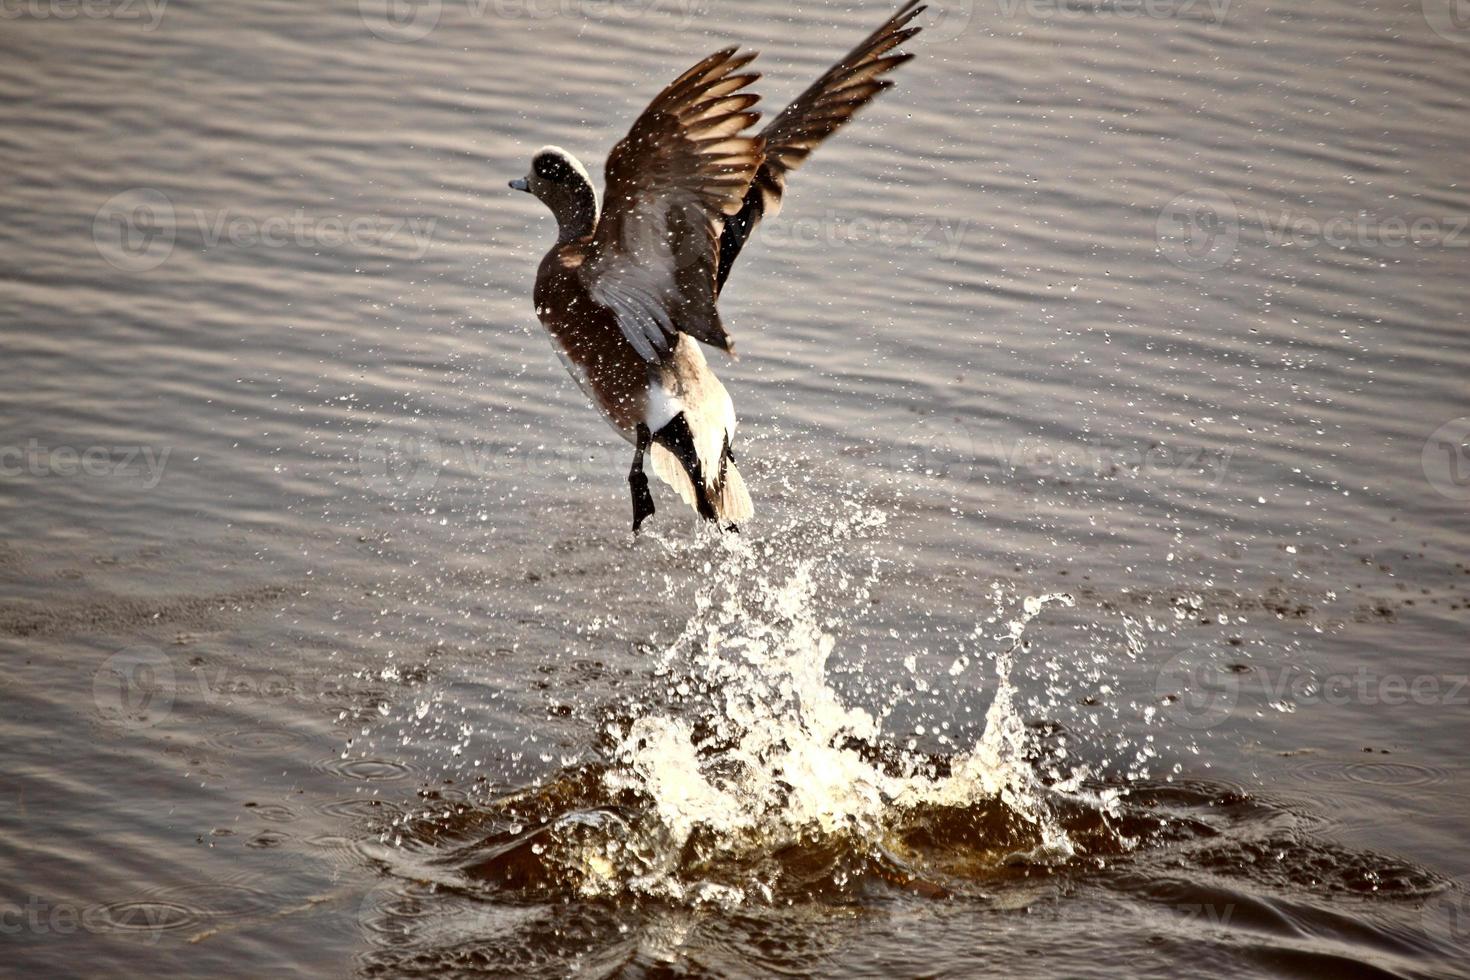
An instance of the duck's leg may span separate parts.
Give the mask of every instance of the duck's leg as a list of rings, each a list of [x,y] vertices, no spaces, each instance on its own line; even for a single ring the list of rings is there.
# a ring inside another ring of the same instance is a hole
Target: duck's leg
[[[724,486],[727,477],[728,466],[736,461],[730,445],[728,431],[724,439],[721,453],[719,475],[719,485]],[[724,525],[724,531],[739,533],[740,529],[736,523],[729,522]]]
[[[637,533],[642,522],[656,512],[649,488],[649,481],[644,469],[644,456],[652,441],[652,434],[647,425],[639,423],[636,430],[635,454],[629,476],[629,483],[632,497],[633,513],[633,532]]]
[[[692,432],[685,414],[680,412],[652,437],[657,443],[675,455],[683,467],[694,488],[696,500],[696,509],[702,518],[712,521],[716,520],[716,513],[705,486],[701,463],[697,453]]]

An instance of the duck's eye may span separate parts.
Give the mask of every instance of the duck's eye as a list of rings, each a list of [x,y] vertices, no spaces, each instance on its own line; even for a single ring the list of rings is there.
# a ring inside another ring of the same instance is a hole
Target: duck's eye
[[[535,157],[533,167],[536,174],[543,179],[554,182],[560,182],[568,178],[571,171],[569,166],[563,158],[549,154]]]

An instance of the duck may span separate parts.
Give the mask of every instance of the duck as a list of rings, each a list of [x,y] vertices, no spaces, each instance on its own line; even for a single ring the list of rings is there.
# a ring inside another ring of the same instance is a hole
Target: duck
[[[606,158],[602,202],[584,165],[569,151],[551,144],[535,152],[528,173],[508,186],[537,197],[554,215],[557,238],[538,266],[533,295],[536,313],[562,363],[604,418],[634,449],[629,476],[633,534],[656,512],[644,462],[703,519],[731,532],[753,516],[753,504],[735,457],[736,415],[731,397],[708,363],[703,345],[733,357],[735,349],[716,306],[734,262],[761,221],[780,213],[788,178],[817,147],[894,82],[887,75],[914,55],[895,50],[921,30],[912,23],[926,8],[919,0],[910,0],[759,130],[758,95],[749,88],[761,75],[748,69],[758,53],[729,46],[698,61],[657,94]]]

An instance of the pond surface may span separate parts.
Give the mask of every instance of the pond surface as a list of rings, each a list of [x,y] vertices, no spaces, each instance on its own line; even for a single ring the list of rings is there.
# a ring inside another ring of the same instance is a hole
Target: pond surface
[[[7,6],[0,32],[0,365],[0,914],[7,969],[20,975],[1391,976],[1470,976],[1469,689],[1470,486],[1467,303],[1470,29],[1443,0],[1363,4],[963,2],[930,13],[894,89],[812,157],[737,266],[721,306],[742,358],[711,358],[741,412],[742,463],[758,512],[738,538],[705,534],[667,491],[641,539],[628,534],[627,448],[583,401],[534,321],[530,284],[554,228],[538,202],[505,189],[543,143],[565,145],[600,175],[603,156],[654,92],[699,56],[732,42],[758,48],[771,113],[889,13],[887,4],[432,0],[415,4],[141,1]]]

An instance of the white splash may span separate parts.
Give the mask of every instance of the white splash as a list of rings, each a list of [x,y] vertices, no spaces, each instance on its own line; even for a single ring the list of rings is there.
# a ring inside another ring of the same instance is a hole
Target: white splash
[[[998,798],[1016,815],[1033,822],[1043,843],[1037,856],[1071,854],[1067,836],[1048,815],[1046,788],[1022,756],[1026,726],[1014,703],[1010,673],[1026,627],[1050,605],[1072,605],[1069,595],[1026,596],[999,641],[1009,644],[994,656],[997,690],[977,745],[952,760],[951,775],[935,779],[918,760],[896,776],[868,759],[854,746],[878,744],[883,736],[881,721],[865,709],[847,705],[828,681],[827,666],[837,640],[821,627],[818,581],[840,582],[852,608],[866,608],[881,564],[875,560],[858,580],[836,567],[838,555],[851,556],[848,541],[881,528],[885,515],[873,509],[856,508],[821,527],[820,542],[804,558],[784,560],[791,539],[723,543],[723,561],[711,568],[684,633],[664,652],[663,674],[683,665],[714,698],[710,732],[699,738],[683,718],[654,714],[635,719],[620,734],[615,765],[605,775],[610,791],[636,790],[651,800],[664,838],[657,850],[677,855],[697,832],[734,855],[750,849],[766,851],[811,835],[851,834],[879,845],[897,813],[918,805],[957,806]],[[666,891],[673,886],[654,866],[642,883]],[[977,625],[971,638],[977,650],[996,640]],[[1005,606],[999,586],[991,597],[999,609]]]

